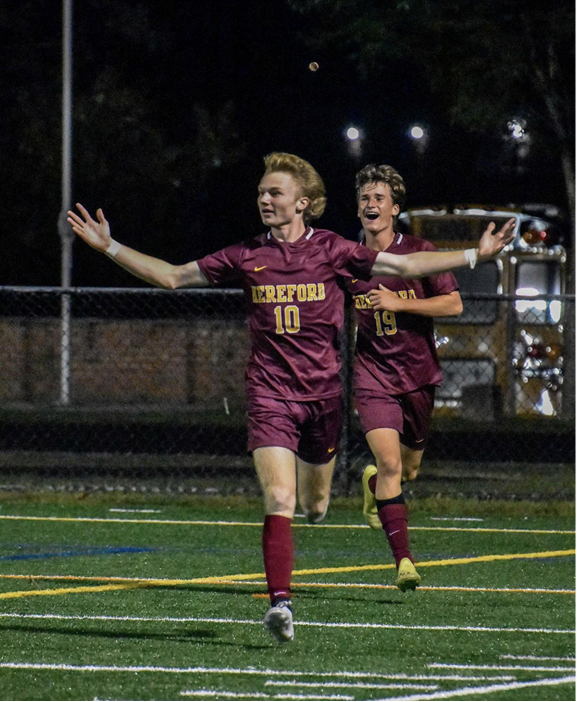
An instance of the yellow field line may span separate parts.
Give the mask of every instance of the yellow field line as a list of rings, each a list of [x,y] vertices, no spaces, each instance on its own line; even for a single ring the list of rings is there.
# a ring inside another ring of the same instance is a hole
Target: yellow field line
[[[0,579],[26,580],[33,584],[39,581],[67,581],[80,582],[87,581],[91,582],[122,583],[133,583],[138,587],[145,587],[149,585],[159,586],[163,585],[172,586],[175,581],[161,580],[154,580],[150,581],[135,578],[121,577],[56,575],[52,576],[40,575],[36,576],[0,574]],[[577,591],[566,589],[529,588],[499,588],[455,586],[419,586],[419,590],[440,591],[488,592],[503,593],[558,594],[574,595]],[[397,586],[374,583],[343,583],[293,582],[292,587],[356,589],[385,589],[396,590]],[[266,580],[228,580],[220,577],[210,584],[225,585],[235,584],[254,585],[266,585]],[[181,584],[193,584],[197,581],[189,580],[183,580]],[[56,594],[62,594],[62,590]]]
[[[452,565],[461,565],[480,562],[488,562],[502,560],[548,558],[575,555],[575,549],[570,550],[542,552],[519,554],[498,554],[473,557],[416,562],[415,565],[419,567],[430,567]],[[380,570],[394,568],[394,564],[380,565],[376,565],[356,566],[293,571],[293,575],[328,574],[333,573],[356,572],[374,570]]]
[[[129,589],[153,587],[168,587],[184,585],[205,584],[228,584],[244,580],[260,580],[266,575],[262,573],[239,574],[188,579],[140,579],[126,580],[111,578],[88,578],[80,575],[76,580],[84,580],[114,582],[118,583],[98,586],[71,588],[60,588],[49,590],[40,590],[0,593],[0,600],[12,598],[40,595],[54,595]],[[504,560],[545,558],[549,558],[575,555],[575,550],[566,550],[516,554],[497,554],[464,558],[417,562],[418,567],[429,567],[466,564]],[[338,573],[372,571],[385,570],[395,568],[394,564],[376,564],[372,565],[297,570],[293,571],[293,576],[334,574]],[[30,581],[45,579],[74,579],[75,576],[21,576],[13,576],[7,575],[0,578],[26,578]]]
[[[125,584],[94,586],[91,587],[87,586],[72,588],[60,588],[44,590],[21,591],[2,593],[0,595],[0,599],[8,599],[32,596],[48,596],[70,594],[76,594],[94,592],[99,592],[119,590],[125,590],[141,588],[147,586],[140,583]]]
[[[84,517],[49,517],[14,515],[0,515],[0,520],[44,521],[63,522],[98,523],[114,523],[189,526],[227,526],[262,527],[262,522],[213,521],[203,520],[178,520],[140,519]],[[420,531],[445,531],[499,533],[520,533],[573,535],[576,531],[570,530],[518,529],[492,528],[482,527],[448,527],[426,526],[410,526],[409,530]],[[353,524],[349,525],[343,524],[318,524],[314,525],[301,523],[293,523],[294,528],[331,529],[369,529],[367,524]]]
[[[419,591],[451,591],[474,592],[511,593],[538,594],[560,594],[575,595],[575,590],[546,589],[532,588],[499,588],[477,587],[453,586],[427,586],[419,585]],[[319,583],[303,582],[301,583],[292,583],[290,587],[295,588],[304,587],[308,588],[355,589],[372,589],[397,590],[397,586],[393,585],[366,583]],[[258,584],[266,585],[265,580]],[[268,594],[264,594],[263,597],[268,597]],[[257,584],[254,580],[250,582]]]

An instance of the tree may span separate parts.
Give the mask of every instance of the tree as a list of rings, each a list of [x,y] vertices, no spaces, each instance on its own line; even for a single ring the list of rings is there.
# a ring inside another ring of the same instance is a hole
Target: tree
[[[393,71],[420,70],[426,75],[433,91],[442,97],[447,111],[454,123],[477,133],[503,131],[512,119],[524,120],[531,137],[531,148],[549,159],[553,155],[558,161],[565,185],[567,208],[573,218],[575,209],[574,132],[574,5],[568,0],[536,0],[529,4],[521,0],[404,0],[288,0],[294,9],[308,14],[316,34],[308,40],[320,47],[338,44],[346,48],[362,73],[368,76]]]
[[[204,44],[198,50],[182,27],[196,27],[186,13],[193,10],[183,2],[167,16],[165,4],[159,0],[142,3],[129,0],[86,0],[75,3],[73,39],[73,199],[93,208],[102,204],[123,241],[152,253],[185,261],[208,252],[201,248],[215,245],[204,236],[210,222],[210,208],[205,205],[207,183],[217,175],[229,173],[243,155],[233,104],[211,104],[202,89],[205,78],[198,68]],[[2,76],[3,91],[0,95],[0,195],[3,205],[3,221],[9,223],[0,273],[3,284],[56,285],[60,279],[60,245],[57,228],[61,182],[62,19],[59,4],[45,0],[29,3],[6,0],[0,9],[0,43],[3,47]],[[73,284],[126,284],[127,274],[82,246],[74,246]]]

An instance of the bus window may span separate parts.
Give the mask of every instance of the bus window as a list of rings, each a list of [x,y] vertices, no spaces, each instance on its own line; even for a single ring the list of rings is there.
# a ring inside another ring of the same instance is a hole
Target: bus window
[[[410,221],[414,234],[428,240],[438,246],[451,246],[465,242],[478,242],[491,220],[496,224],[496,231],[506,223],[507,217],[500,216],[490,217],[478,217],[458,215],[432,216],[416,216]]]
[[[522,296],[535,296],[541,294],[559,294],[561,290],[561,267],[556,261],[521,261],[516,268],[516,294]],[[557,324],[561,318],[561,303],[557,301],[533,300],[518,300],[515,305],[518,321],[522,323],[533,324]]]
[[[460,268],[453,271],[459,285],[459,293],[483,293],[496,294],[500,292],[501,276],[500,265],[495,260],[477,264],[476,269]],[[447,319],[447,321],[470,324],[492,324],[498,319],[498,300],[469,300],[465,299],[463,312],[460,317]]]

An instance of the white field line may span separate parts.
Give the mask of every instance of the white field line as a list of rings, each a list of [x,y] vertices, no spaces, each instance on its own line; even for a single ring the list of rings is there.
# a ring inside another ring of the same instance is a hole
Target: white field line
[[[178,694],[182,696],[194,696],[209,697],[230,698],[276,700],[301,700],[310,701],[312,697],[297,694],[289,695],[268,695],[265,693],[239,693],[223,691],[199,690],[192,690],[188,691],[182,691]],[[342,695],[315,695],[313,700],[333,700],[352,701],[356,698],[352,696]]]
[[[0,520],[40,521],[94,523],[115,523],[165,525],[229,526],[244,527],[262,527],[262,522],[249,522],[214,520],[181,520],[159,519],[136,519],[101,517],[65,517],[18,515],[0,515]],[[574,535],[575,530],[555,530],[500,528],[472,527],[447,527],[425,526],[410,526],[409,530],[422,531],[443,531],[505,533],[563,534]],[[369,529],[368,524],[305,524],[295,523],[293,527],[300,528],[325,529]]]
[[[483,518],[477,518],[455,517],[430,517],[429,519],[432,521],[442,521],[449,522],[447,521],[477,522],[482,522],[486,520]]]
[[[440,691],[429,694],[404,697],[383,698],[374,702],[403,702],[447,699],[458,696],[477,695],[508,691],[530,687],[550,686],[571,683],[575,681],[575,677],[562,677],[523,682],[516,682],[479,687],[470,687],[446,691]]]
[[[163,510],[147,509],[136,509],[114,508],[110,508],[108,511],[112,513],[130,513],[153,514],[161,514]]]
[[[524,660],[541,661],[556,661],[575,662],[575,656],[566,656],[562,657],[544,656],[521,655],[503,654],[498,657],[501,659]]]
[[[406,673],[392,674],[346,671],[323,672],[313,671],[283,670],[247,668],[232,668],[198,667],[185,668],[158,666],[107,666],[48,663],[6,662],[0,662],[0,668],[34,670],[55,670],[75,672],[102,672],[139,673],[143,672],[185,674],[233,675],[298,677],[315,678],[365,679],[388,680],[421,681],[437,682],[441,680],[462,681],[502,681],[515,680],[515,676],[505,675],[492,676],[476,675],[469,676],[434,674],[436,675],[418,674],[411,675]]]
[[[436,669],[482,670],[490,671],[541,672],[554,672],[559,673],[570,672],[574,672],[574,668],[558,666],[553,666],[549,667],[543,666],[497,665],[484,665],[462,664],[434,663],[429,663],[426,667]]]
[[[324,688],[371,689],[411,689],[428,691],[432,691],[438,689],[438,685],[410,683],[388,683],[384,684],[372,683],[331,682],[304,682],[293,680],[291,681],[266,681],[264,686],[291,687],[307,688],[306,687],[318,688],[320,683]]]
[[[405,630],[426,631],[461,631],[507,633],[569,634],[574,635],[576,631],[569,629],[517,628],[445,625],[417,625],[352,622],[325,622],[303,621],[296,620],[297,626],[303,626],[324,628]],[[199,617],[146,617],[124,616],[92,615],[23,614],[18,613],[0,613],[0,618],[29,619],[50,619],[76,621],[114,621],[137,622],[202,623],[251,625],[262,626],[262,621],[258,619],[209,618]]]

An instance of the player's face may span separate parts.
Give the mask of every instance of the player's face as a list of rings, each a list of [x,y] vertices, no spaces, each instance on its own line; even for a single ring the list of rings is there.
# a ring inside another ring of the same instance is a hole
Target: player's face
[[[296,180],[290,174],[282,172],[266,172],[260,182],[258,189],[258,197],[257,202],[263,223],[272,228],[278,228],[292,223],[298,215],[302,213],[309,202],[308,198],[301,196],[300,187]]]
[[[374,182],[364,185],[361,189],[358,199],[358,215],[365,231],[369,232],[376,235],[381,231],[392,227],[394,216],[399,214],[400,209],[398,204],[393,204],[391,191],[389,185],[381,182]]]

